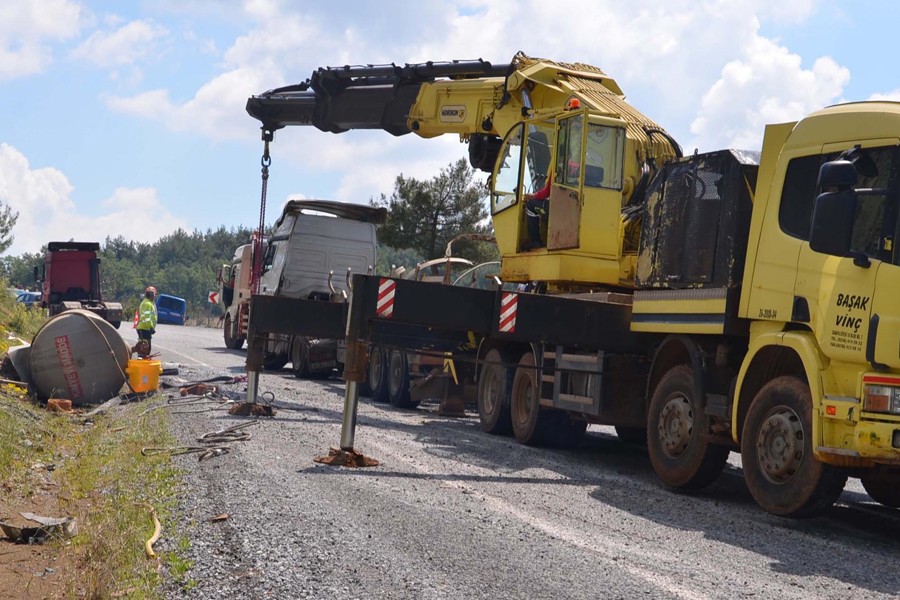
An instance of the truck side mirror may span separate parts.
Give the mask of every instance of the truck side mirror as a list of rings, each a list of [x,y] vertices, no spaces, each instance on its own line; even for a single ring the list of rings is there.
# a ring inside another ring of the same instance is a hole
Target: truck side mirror
[[[839,159],[822,164],[819,171],[818,182],[819,189],[825,189],[832,188],[843,189],[852,188],[857,185],[858,177],[857,170],[853,163],[847,160]]]
[[[812,217],[810,240],[810,246],[813,251],[834,256],[847,256],[850,252],[852,234],[856,216],[857,204],[857,195],[853,188],[832,192],[826,192],[821,194],[816,198]]]

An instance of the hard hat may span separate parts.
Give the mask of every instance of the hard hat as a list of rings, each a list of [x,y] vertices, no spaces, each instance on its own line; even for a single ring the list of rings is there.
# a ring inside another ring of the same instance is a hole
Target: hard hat
[[[579,98],[573,96],[568,99],[566,106],[566,110],[575,110],[581,108],[581,102]]]
[[[145,293],[153,293],[154,295],[157,294],[157,290],[155,287],[151,286],[150,286],[145,289]]]

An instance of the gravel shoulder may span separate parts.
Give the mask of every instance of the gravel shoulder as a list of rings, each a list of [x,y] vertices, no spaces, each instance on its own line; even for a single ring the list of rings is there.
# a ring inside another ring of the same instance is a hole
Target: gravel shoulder
[[[659,486],[643,448],[620,443],[610,429],[592,426],[582,446],[571,451],[523,447],[511,439],[483,434],[474,411],[465,419],[438,417],[435,404],[405,412],[361,398],[355,449],[381,462],[378,467],[358,469],[320,465],[313,460],[339,444],[344,386],[340,380],[300,381],[287,372],[262,375],[260,389],[274,394],[278,415],[249,428],[253,439],[232,444],[232,453],[198,463],[195,454],[173,459],[184,472],[180,534],[191,539],[189,585],[172,585],[167,596],[174,598],[768,598],[895,598],[900,592],[899,513],[873,505],[854,481],[831,513],[812,520],[792,521],[769,516],[753,504],[735,462],[711,488],[696,496],[675,494]],[[219,331],[158,336],[164,359],[175,356],[185,381],[243,372],[243,353],[216,349]],[[187,445],[200,435],[246,420],[219,411],[172,415],[174,434]],[[176,541],[165,533],[161,548]],[[209,522],[223,512],[228,520]]]

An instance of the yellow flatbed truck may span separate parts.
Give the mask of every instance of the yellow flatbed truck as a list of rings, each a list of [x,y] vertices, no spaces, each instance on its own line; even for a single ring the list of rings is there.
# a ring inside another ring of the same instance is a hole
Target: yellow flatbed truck
[[[316,71],[311,83],[251,97],[247,110],[262,123],[264,138],[285,125],[311,124],[327,131],[380,127],[392,133],[458,133],[469,141],[472,164],[491,168],[490,201],[504,281],[521,282],[529,292],[476,290],[374,276],[355,276],[350,305],[328,307],[292,322],[297,332],[346,331],[348,348],[345,378],[351,383],[364,379],[367,346],[373,344],[453,353],[457,360],[476,360],[479,416],[484,430],[495,435],[510,432],[524,444],[571,444],[581,438],[588,423],[611,424],[624,439],[645,439],[654,469],[666,486],[684,490],[706,486],[720,474],[730,451],[740,451],[747,486],[761,507],[780,516],[807,516],[834,503],[849,476],[859,477],[872,498],[887,506],[900,507],[900,304],[900,248],[893,247],[900,225],[900,103],[870,102],[827,107],[797,122],[767,126],[761,152],[720,151],[683,157],[672,137],[625,103],[616,83],[594,67],[561,64],[517,55],[502,71],[458,63],[427,63],[427,75],[414,76],[417,65],[351,73],[352,67]],[[525,252],[525,193],[541,188],[552,172],[550,212],[542,224],[546,247]],[[248,371],[258,369],[259,342],[248,352]],[[263,333],[276,324],[251,319],[251,328]],[[436,65],[457,65],[444,76]]]

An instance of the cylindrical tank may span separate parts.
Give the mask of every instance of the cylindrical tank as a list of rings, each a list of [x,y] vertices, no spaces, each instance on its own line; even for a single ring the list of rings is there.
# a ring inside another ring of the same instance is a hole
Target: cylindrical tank
[[[33,338],[29,361],[32,379],[39,395],[44,398],[62,398],[72,400],[74,405],[102,403],[119,393],[126,379],[125,371],[130,355],[129,347],[112,325],[97,315],[85,310],[76,309],[61,313],[48,320]]]

